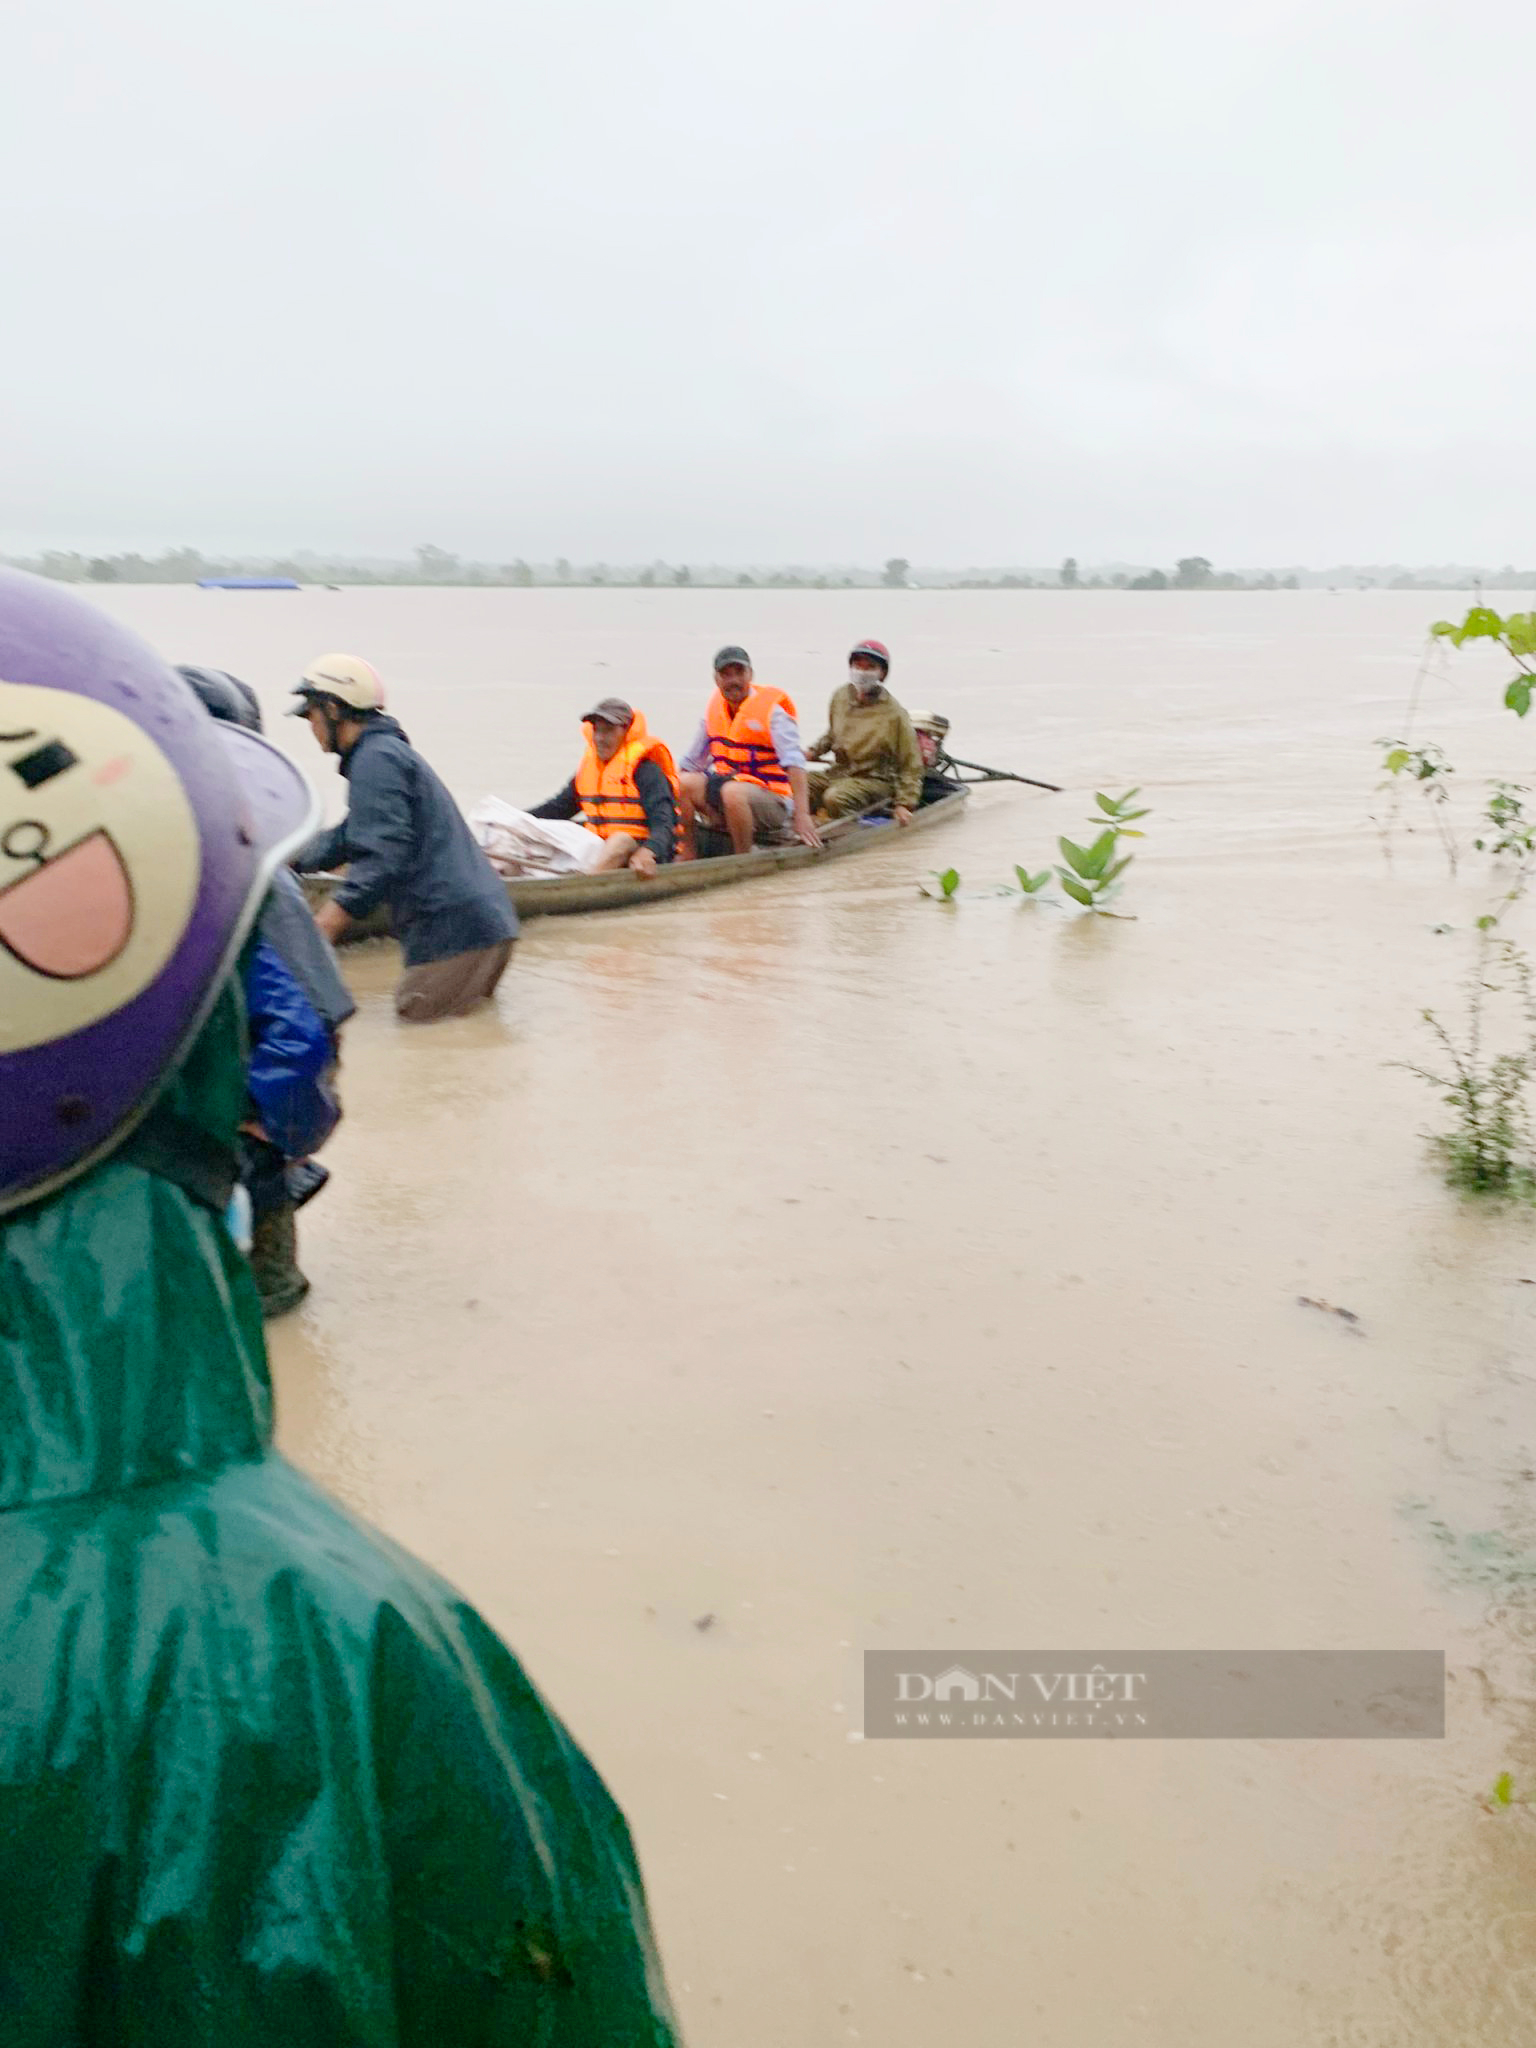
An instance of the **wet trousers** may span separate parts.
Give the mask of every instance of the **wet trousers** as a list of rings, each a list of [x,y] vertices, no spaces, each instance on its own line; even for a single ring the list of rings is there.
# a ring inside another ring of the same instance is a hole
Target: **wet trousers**
[[[492,996],[511,959],[515,941],[509,940],[405,969],[394,994],[397,1014],[408,1021],[423,1022],[464,1014]]]
[[[877,805],[892,803],[896,786],[893,779],[879,776],[852,774],[834,766],[811,771],[809,778],[810,801],[813,810],[830,819],[848,816]]]

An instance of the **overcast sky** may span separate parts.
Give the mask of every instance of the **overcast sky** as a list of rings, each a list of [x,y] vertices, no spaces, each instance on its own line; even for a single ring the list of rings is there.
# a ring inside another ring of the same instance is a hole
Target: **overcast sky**
[[[1197,550],[1223,563],[1535,559],[1536,159],[1526,114],[1536,23],[1529,4],[1411,0],[1089,0],[1072,8],[1029,0],[413,0],[7,0],[0,18],[0,546],[406,553],[419,541],[490,559],[979,563],[1162,559]]]

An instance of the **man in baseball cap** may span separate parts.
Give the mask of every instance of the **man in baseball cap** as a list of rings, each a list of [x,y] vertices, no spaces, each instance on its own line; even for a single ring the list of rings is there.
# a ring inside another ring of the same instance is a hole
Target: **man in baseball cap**
[[[835,766],[814,772],[810,790],[819,815],[832,819],[887,806],[899,825],[907,824],[920,799],[923,768],[917,738],[907,713],[885,687],[891,658],[883,642],[863,640],[850,651],[848,679],[831,697],[826,731],[811,750],[812,761],[833,755]]]
[[[751,660],[743,646],[727,644],[714,657],[715,688],[680,768],[684,816],[683,858],[692,857],[694,815],[729,835],[732,852],[742,855],[757,843],[780,844],[792,838],[811,846],[820,846],[820,834],[811,813],[807,765],[794,703],[782,690],[755,682]]]
[[[680,815],[678,777],[671,753],[660,739],[650,733],[644,717],[622,698],[604,697],[582,716],[586,747],[576,772],[559,793],[529,813],[536,818],[577,819],[605,841],[603,856],[589,872],[597,873],[625,868],[645,880],[655,875],[658,866],[673,860]]]
[[[492,996],[510,960],[519,925],[503,883],[491,867],[454,799],[385,709],[383,684],[374,666],[357,655],[327,654],[309,664],[296,691],[298,708],[325,752],[335,755],[350,786],[350,810],[341,824],[313,837],[294,858],[293,865],[305,874],[345,867],[346,873],[316,916],[323,935],[334,943],[356,922],[387,906],[406,966],[394,998],[399,1016],[420,1023],[464,1013]]]

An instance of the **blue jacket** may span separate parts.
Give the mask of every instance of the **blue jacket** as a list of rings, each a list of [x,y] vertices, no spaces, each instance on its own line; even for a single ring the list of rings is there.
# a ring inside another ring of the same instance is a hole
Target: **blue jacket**
[[[319,930],[299,882],[286,867],[275,875],[257,927],[261,938],[270,945],[286,965],[333,1034],[339,1034],[341,1027],[355,1014],[356,1005],[338,967],[333,948]]]
[[[517,937],[518,923],[502,881],[491,867],[454,800],[428,764],[411,748],[396,720],[381,714],[372,716],[340,767],[350,786],[348,817],[339,825],[315,836],[291,861],[301,873],[346,866],[347,874],[335,891],[334,901],[353,918],[361,919],[381,905],[387,905],[408,967],[492,946]]]
[[[289,1159],[304,1159],[321,1147],[339,1121],[340,1107],[329,1082],[335,1056],[330,1031],[282,960],[265,940],[259,940],[248,952],[243,976],[250,1044],[246,1086],[258,1118],[271,1142]]]

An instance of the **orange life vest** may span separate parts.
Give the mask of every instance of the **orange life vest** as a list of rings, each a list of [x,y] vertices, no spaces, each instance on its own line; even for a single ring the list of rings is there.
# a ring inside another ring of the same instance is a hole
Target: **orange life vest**
[[[754,685],[741,705],[733,710],[717,688],[711,698],[705,719],[713,773],[760,785],[787,799],[792,795],[789,782],[774,745],[770,721],[774,709],[783,710],[791,719],[797,715],[794,704],[784,692],[770,686]]]
[[[650,831],[644,808],[634,777],[640,762],[653,759],[668,780],[680,826],[681,812],[678,780],[672,754],[661,740],[649,734],[643,716],[637,711],[621,745],[607,762],[599,761],[588,727],[585,752],[574,779],[584,824],[605,839],[615,835],[645,838]]]

